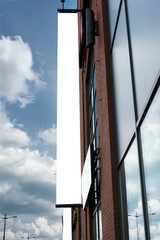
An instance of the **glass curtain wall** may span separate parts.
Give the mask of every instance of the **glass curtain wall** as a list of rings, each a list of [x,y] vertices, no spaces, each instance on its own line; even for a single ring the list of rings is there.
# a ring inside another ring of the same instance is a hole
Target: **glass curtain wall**
[[[159,188],[160,174],[160,85],[160,29],[159,25],[160,19],[160,0],[107,0],[110,30],[110,55],[112,63],[113,83],[116,121],[118,166],[120,179],[120,187],[123,239],[129,239],[136,240],[149,239],[156,240],[160,239],[160,192]]]
[[[93,188],[91,199],[92,203],[91,201],[92,210],[91,208],[92,216],[92,222],[93,236],[93,240],[102,240],[102,226],[101,217],[100,196],[100,161],[97,157],[97,162],[94,156],[94,159],[92,159],[93,179],[93,183],[92,190]],[[89,125],[90,139],[90,143],[93,149],[93,151],[95,154],[99,146],[98,141],[98,135],[97,114],[97,109],[96,88],[96,77],[94,61],[94,52],[92,53],[91,62],[91,67],[89,80],[88,93],[89,99],[88,97],[89,113]]]

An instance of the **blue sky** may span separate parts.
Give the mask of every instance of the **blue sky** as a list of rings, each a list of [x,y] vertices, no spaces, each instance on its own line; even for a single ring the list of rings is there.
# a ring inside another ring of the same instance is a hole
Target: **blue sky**
[[[7,228],[6,237],[11,240],[19,239],[23,236],[35,236],[39,239],[61,239],[61,219],[62,211],[54,209],[55,199],[56,154],[56,152],[57,96],[57,8],[61,8],[60,0],[0,0],[0,133],[0,200],[1,204],[0,209],[0,214],[2,217],[5,213],[10,216],[17,215],[17,219],[7,220]],[[76,8],[77,0],[66,0],[65,8]],[[3,235],[3,220],[0,220],[0,239]]]

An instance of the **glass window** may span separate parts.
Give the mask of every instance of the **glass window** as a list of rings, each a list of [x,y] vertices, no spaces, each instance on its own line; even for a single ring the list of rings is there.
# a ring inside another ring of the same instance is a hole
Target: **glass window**
[[[94,115],[95,115],[93,111],[92,116],[92,121],[93,133],[95,128]]]
[[[118,145],[119,153],[119,158],[123,153],[125,148],[130,138],[134,128],[134,115],[133,100],[132,93],[131,78],[128,47],[127,35],[126,28],[125,15],[124,6],[122,5],[119,22],[112,53],[113,76],[114,83],[115,105],[116,110],[117,130]]]
[[[93,183],[91,194],[91,201],[92,201],[90,210],[92,215],[92,226],[93,240],[101,240],[102,238],[102,226],[101,215],[99,206],[100,202],[100,170],[97,169],[100,167],[100,162],[99,158],[95,163],[94,158],[92,162],[93,166],[92,167],[94,172],[93,174],[94,178]],[[90,118],[89,116],[90,121],[89,123],[90,139],[90,143],[93,147],[93,152],[98,146],[98,135],[97,114],[97,110],[96,89],[96,77],[94,63],[94,54],[92,53],[91,71],[89,81],[89,104],[89,112]],[[99,157],[99,153],[97,153],[97,157]],[[97,168],[96,172],[95,168]]]
[[[124,161],[125,170],[126,184],[127,205],[128,213],[127,212],[128,218],[128,225],[129,239],[135,240],[140,239],[138,240],[143,240],[145,239],[144,230],[144,223],[143,218],[142,203],[141,196],[140,177],[139,172],[138,157],[136,143],[135,141],[134,141]]]
[[[100,240],[104,239],[102,237],[102,216],[101,209],[99,206],[98,212],[99,226],[99,240]]]
[[[89,103],[88,101],[89,107],[89,118],[90,136],[90,141],[91,145],[92,143],[94,144],[94,148],[98,147],[97,143],[98,143],[97,139],[95,142],[96,134],[97,130],[98,132],[97,119],[97,108],[96,91],[96,77],[94,63],[94,57],[92,56],[91,71],[89,81]]]
[[[95,69],[94,71],[94,81],[93,79],[94,83],[93,82],[94,85],[94,94],[96,90],[96,82]]]
[[[97,101],[95,96],[95,120],[97,120]]]
[[[151,239],[159,239],[160,237],[160,90],[159,90],[154,100],[141,128],[142,142],[143,153],[145,172],[146,181],[147,189],[148,211],[149,216],[150,224]]]
[[[136,89],[137,98],[138,106],[138,110],[139,116],[143,109],[152,87],[160,68],[160,23],[160,0],[128,0],[128,5],[130,28],[132,49],[134,70]]]
[[[97,240],[97,231],[96,218],[96,214],[92,219],[92,228],[93,240]]]
[[[96,147],[100,146],[99,145],[98,140],[98,127],[96,127],[95,136],[96,143]]]
[[[112,40],[114,32],[116,22],[118,13],[119,6],[120,4],[120,0],[108,0],[109,14],[110,26],[110,30],[111,40]]]
[[[94,105],[94,97],[93,86],[92,84],[91,96],[92,104],[92,108]]]
[[[95,213],[94,217],[92,218],[93,236],[93,240],[100,240],[104,239],[102,237],[102,219],[101,210],[100,205]]]

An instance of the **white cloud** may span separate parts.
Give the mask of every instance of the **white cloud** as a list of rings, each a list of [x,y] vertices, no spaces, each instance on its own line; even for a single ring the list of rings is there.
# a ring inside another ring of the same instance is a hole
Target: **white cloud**
[[[53,236],[55,233],[60,231],[61,230],[61,226],[59,225],[48,225],[48,220],[44,217],[40,217],[36,219],[36,225],[40,232],[40,234],[45,235]]]
[[[56,168],[55,161],[53,161],[53,158],[49,157],[46,153],[41,155],[38,149],[34,150],[29,150],[29,145],[32,145],[32,141],[28,136],[26,132],[18,128],[12,123],[10,121],[6,114],[4,106],[0,101],[0,133],[1,131],[0,138],[0,163],[1,169],[9,171],[9,170],[18,177],[23,177],[23,179],[29,179],[41,181],[43,182],[50,178],[49,182],[53,181],[53,172],[55,175]]]
[[[7,193],[10,189],[11,188],[11,184],[5,183],[1,185],[0,186],[0,194],[2,195],[3,193],[3,195]]]
[[[56,160],[46,154],[41,154],[38,149],[32,150],[28,147],[32,146],[32,139],[29,138],[26,132],[21,129],[24,125],[17,123],[16,125],[17,119],[12,124],[5,111],[5,107],[0,101],[0,176],[0,188],[1,216],[6,212],[9,215],[17,215],[20,219],[22,215],[28,218],[27,219],[24,224],[24,220],[18,220],[18,224],[14,219],[13,225],[11,220],[7,220],[6,238],[11,240],[20,239],[24,234],[35,235],[40,239],[60,239],[61,233],[61,228],[60,217],[62,214],[60,210],[54,207],[55,202],[56,176]],[[0,237],[3,236],[3,224],[0,228]],[[50,220],[46,219],[50,218]]]
[[[5,112],[4,106],[0,101],[0,133],[1,131],[0,138],[0,144],[3,146],[17,147],[21,147],[28,146],[30,143],[30,139],[26,133],[20,129],[15,127],[14,124],[15,123],[11,123],[7,116]]]
[[[18,217],[17,219],[7,221],[6,238],[12,240],[21,239],[22,236],[26,238],[27,240],[28,234],[30,238],[35,237],[40,240],[43,240],[44,238],[50,240],[54,238],[56,240],[57,240],[61,239],[60,234],[62,231],[62,224],[57,222],[54,223],[54,224],[50,222],[44,216],[33,219],[29,219],[32,221],[25,223],[22,219]],[[3,230],[1,229],[0,233],[0,237],[3,238]],[[16,227],[18,231],[14,231]]]
[[[150,213],[159,213],[160,207],[160,201],[157,199],[151,199],[148,201],[148,205],[149,207]]]
[[[57,130],[54,124],[53,124],[52,128],[46,129],[39,132],[38,135],[39,139],[41,139],[44,143],[49,144],[55,144],[57,140]]]
[[[148,206],[150,226],[151,235],[153,236],[153,240],[157,240],[159,239],[158,237],[160,234],[160,228],[159,217],[160,211],[159,213],[160,205],[160,201],[156,199],[152,199],[148,201]],[[136,217],[136,213],[138,216],[138,225],[139,237],[143,238],[144,240],[144,227],[143,218],[142,203],[143,202],[139,201],[137,206],[133,211],[128,219],[129,219],[130,231],[130,237],[133,237],[131,238],[136,239],[137,234]]]
[[[15,238],[15,234],[9,229],[7,229],[6,234],[6,238],[11,239],[9,240],[14,240]]]
[[[1,151],[0,160],[0,172],[6,175],[6,177],[11,178],[16,178],[18,182],[19,185],[23,184],[27,182],[37,182],[38,184],[42,183],[55,184],[56,164],[55,160],[52,159],[54,158],[49,157],[46,155],[41,155],[38,150],[31,150],[28,148],[23,149],[21,148],[15,148],[8,147],[10,148],[4,148],[0,145],[0,153]]]
[[[1,154],[0,157],[0,196],[1,208],[5,212],[10,215],[17,215],[19,219],[22,215],[26,217],[26,215],[32,219],[27,220],[26,224],[17,225],[17,229],[14,230],[15,234],[12,235],[10,231],[6,232],[6,236],[8,236],[8,239],[17,239],[19,228],[23,234],[27,233],[31,235],[41,236],[37,239],[56,239],[60,239],[61,232],[60,221],[60,217],[62,214],[59,209],[55,209],[54,204],[55,204],[56,172],[56,161],[46,155],[41,155],[38,150],[31,150],[27,148],[22,149],[18,147],[17,148],[5,147],[1,146],[0,149]],[[13,231],[15,224],[10,227],[7,221],[7,229]],[[33,220],[37,215],[40,216],[34,223]],[[46,218],[51,217],[52,221],[47,222]],[[0,232],[4,231],[0,227]],[[20,239],[22,235],[19,234]]]
[[[8,122],[6,124],[5,122],[2,126],[0,139],[1,143],[2,144],[13,146],[13,145],[16,146],[25,146],[29,144],[30,140],[26,133],[23,131],[17,128],[15,128],[13,124]]]
[[[1,69],[0,70],[0,96],[5,98],[8,102],[13,103],[18,102],[22,108],[23,108],[34,100],[34,96],[35,90],[39,90],[43,88],[46,84],[39,79],[39,74],[32,70],[33,64],[32,52],[28,44],[24,42],[20,36],[15,36],[12,40],[10,37],[6,37],[2,36],[0,43],[0,65]],[[30,88],[32,82],[34,85],[34,90]]]

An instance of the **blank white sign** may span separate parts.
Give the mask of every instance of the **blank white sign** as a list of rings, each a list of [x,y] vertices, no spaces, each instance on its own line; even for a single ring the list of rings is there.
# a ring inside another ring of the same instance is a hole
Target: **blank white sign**
[[[66,208],[68,209],[64,209],[63,212],[63,227],[62,232],[63,230],[63,234],[62,237],[63,235],[63,240],[71,240],[72,238],[72,217],[71,219],[72,215],[71,208]]]
[[[57,181],[56,200],[56,204],[59,205],[81,204],[81,178],[80,155],[80,119],[79,96],[79,78],[78,43],[78,18],[77,14],[73,13],[58,13],[58,66],[57,89]]]
[[[85,209],[85,207],[88,197],[92,181],[91,172],[91,151],[90,146],[89,146],[86,157],[85,162],[83,167],[82,178],[82,193],[83,205],[83,209]]]

